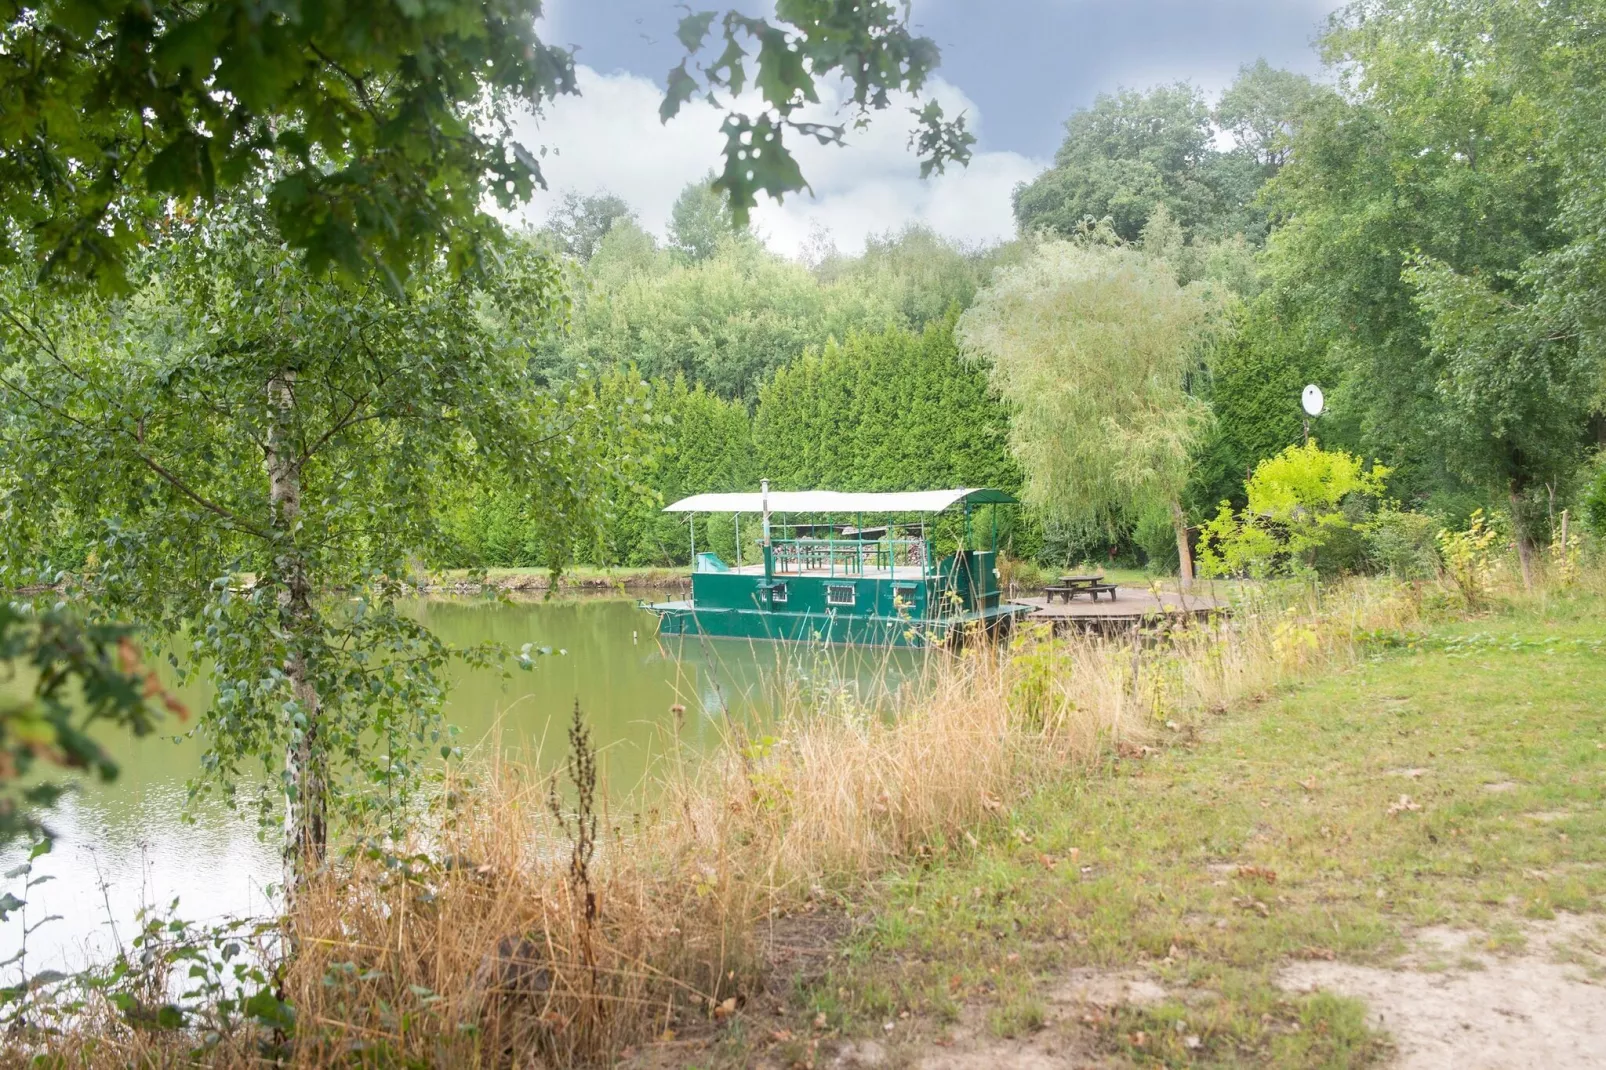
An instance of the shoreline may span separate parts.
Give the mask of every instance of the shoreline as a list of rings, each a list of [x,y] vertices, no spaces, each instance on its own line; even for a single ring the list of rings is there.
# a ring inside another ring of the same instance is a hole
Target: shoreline
[[[449,570],[442,574],[431,575],[416,585],[423,594],[474,594],[489,589],[511,592],[575,591],[580,592],[675,590],[690,587],[689,573],[686,569],[638,568],[607,570],[581,568],[563,572],[554,586],[549,571],[536,569],[487,569],[483,582],[469,578],[468,570]]]

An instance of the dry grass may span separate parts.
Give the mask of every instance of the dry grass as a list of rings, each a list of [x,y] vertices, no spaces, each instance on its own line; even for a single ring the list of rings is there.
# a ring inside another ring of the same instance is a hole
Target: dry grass
[[[933,657],[926,675],[903,690],[892,717],[857,708],[821,713],[798,703],[762,738],[734,736],[709,759],[668,766],[652,803],[613,821],[581,770],[555,812],[546,781],[515,765],[490,761],[470,784],[458,784],[428,840],[356,859],[315,884],[294,922],[301,949],[283,977],[283,993],[298,1017],[288,1062],[311,1066],[338,1061],[507,1066],[604,1062],[691,1019],[726,1016],[753,990],[761,968],[753,935],[762,919],[794,909],[824,886],[842,889],[910,860],[963,849],[972,832],[1001,819],[1011,802],[1116,748],[1141,748],[1168,723],[1179,727],[1225,705],[1357,657],[1368,631],[1410,627],[1422,611],[1422,591],[1379,582],[1358,582],[1320,592],[1295,587],[1268,593],[1230,618],[1135,640],[1055,639],[1040,633],[1017,636],[1006,649],[978,646],[961,655]],[[94,1046],[73,1039],[69,1062],[110,1066],[171,1055],[197,1038],[133,1032],[91,1011]],[[206,1062],[251,1062],[265,1031],[244,1028],[221,1035]],[[595,859],[575,833],[597,818]]]

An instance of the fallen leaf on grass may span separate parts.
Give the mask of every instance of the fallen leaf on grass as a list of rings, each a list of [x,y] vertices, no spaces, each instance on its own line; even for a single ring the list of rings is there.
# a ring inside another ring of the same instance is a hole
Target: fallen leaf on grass
[[[1240,878],[1248,880],[1260,880],[1268,884],[1275,884],[1277,880],[1277,873],[1270,868],[1251,865],[1238,867],[1237,874]]]
[[[735,1013],[737,1009],[737,999],[731,996],[713,1008],[713,1017],[717,1020],[723,1020],[729,1017]]]
[[[1388,816],[1394,816],[1402,812],[1414,812],[1422,810],[1422,806],[1414,801],[1407,795],[1401,795],[1396,803],[1388,807],[1387,812]]]

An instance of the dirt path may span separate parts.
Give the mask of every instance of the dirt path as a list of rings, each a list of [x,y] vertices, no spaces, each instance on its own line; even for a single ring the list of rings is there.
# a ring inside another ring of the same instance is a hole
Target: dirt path
[[[1596,1070],[1606,1065],[1606,920],[1563,914],[1553,921],[1526,924],[1520,934],[1493,941],[1485,934],[1436,928],[1415,933],[1412,951],[1389,969],[1334,962],[1299,962],[1279,971],[1278,983],[1292,993],[1328,992],[1364,1001],[1371,1024],[1391,1037],[1396,1055],[1385,1063],[1397,1070]],[[989,1035],[978,1009],[971,1008],[939,1044],[900,1045],[869,1040],[845,1043],[825,1064],[843,1069],[911,1067],[921,1070],[966,1070],[1111,1067],[1129,1065],[1100,1052],[1086,1021],[1113,1011],[1150,1006],[1186,993],[1169,991],[1141,971],[1076,970],[1046,994],[1043,1026],[1025,1038],[1002,1039]]]
[[[1391,1036],[1399,1053],[1394,1065],[1401,1070],[1590,1070],[1606,1065],[1606,930],[1599,919],[1560,914],[1556,920],[1524,926],[1525,947],[1519,953],[1499,954],[1490,950],[1487,936],[1453,930],[1431,929],[1416,933],[1416,950],[1394,970],[1334,962],[1303,962],[1280,972],[1279,982],[1292,991],[1323,990],[1360,999],[1367,1004],[1371,1023]]]

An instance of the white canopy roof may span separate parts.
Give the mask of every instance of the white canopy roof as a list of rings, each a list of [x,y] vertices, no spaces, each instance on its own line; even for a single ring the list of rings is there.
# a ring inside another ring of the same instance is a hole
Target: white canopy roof
[[[993,489],[955,489],[945,490],[885,493],[818,491],[772,491],[767,495],[770,512],[795,514],[918,513],[940,513],[962,502],[977,504],[1014,504],[1018,500],[1007,493]],[[671,513],[758,513],[764,510],[764,496],[759,493],[712,493],[689,497],[667,506],[664,511]]]

